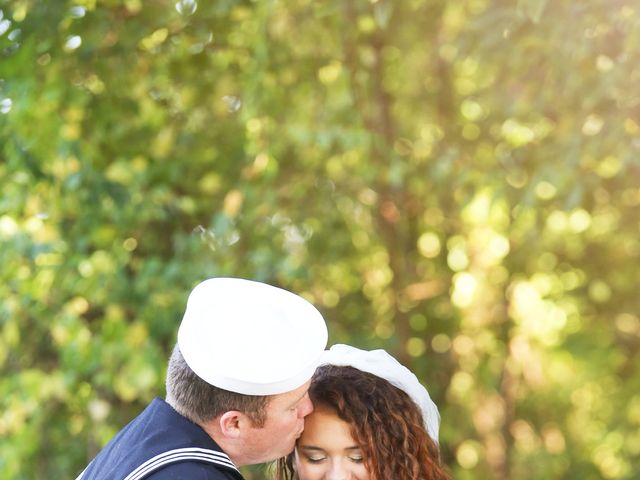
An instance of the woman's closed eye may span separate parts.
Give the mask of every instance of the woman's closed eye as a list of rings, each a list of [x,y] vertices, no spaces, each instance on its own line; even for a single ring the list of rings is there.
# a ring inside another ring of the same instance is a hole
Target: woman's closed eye
[[[319,453],[307,453],[303,455],[304,459],[308,462],[313,464],[317,464],[324,461],[329,457],[326,454],[318,452]],[[361,453],[356,453],[354,452],[347,455],[348,460],[357,464],[361,464],[365,461]]]
[[[320,454],[306,454],[302,456],[306,459],[304,460],[308,461],[310,463],[320,463],[325,460],[327,459],[326,455]]]

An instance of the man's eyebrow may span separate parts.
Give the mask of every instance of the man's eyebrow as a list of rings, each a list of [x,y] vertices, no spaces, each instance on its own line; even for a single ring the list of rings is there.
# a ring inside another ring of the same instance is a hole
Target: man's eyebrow
[[[308,394],[308,390],[306,391],[305,391],[303,395],[302,395],[297,399],[295,401],[291,402],[289,406],[292,407],[298,403]]]

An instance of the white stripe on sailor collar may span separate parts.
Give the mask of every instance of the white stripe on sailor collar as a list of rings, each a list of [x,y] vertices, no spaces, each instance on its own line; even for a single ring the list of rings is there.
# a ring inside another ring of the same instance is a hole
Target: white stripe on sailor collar
[[[129,474],[124,480],[140,480],[154,471],[172,463],[180,462],[186,460],[194,460],[218,465],[238,471],[237,468],[226,454],[217,451],[193,447],[191,448],[183,448],[171,450],[158,455],[146,461]]]

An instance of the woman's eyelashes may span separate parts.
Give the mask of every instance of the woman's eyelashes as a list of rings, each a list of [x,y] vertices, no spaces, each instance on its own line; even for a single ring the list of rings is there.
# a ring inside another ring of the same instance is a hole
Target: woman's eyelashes
[[[308,462],[313,464],[320,463],[325,460],[326,460],[326,456],[304,456],[304,457]]]
[[[328,455],[324,450],[317,448],[302,448],[301,457],[306,461],[310,463],[320,463],[326,459]]]
[[[302,456],[308,462],[314,464],[322,463],[323,461],[327,460],[328,457],[329,456],[323,453],[321,454],[307,453]],[[347,459],[354,463],[359,464],[363,463],[364,459],[361,453],[357,452],[354,452],[347,455]]]

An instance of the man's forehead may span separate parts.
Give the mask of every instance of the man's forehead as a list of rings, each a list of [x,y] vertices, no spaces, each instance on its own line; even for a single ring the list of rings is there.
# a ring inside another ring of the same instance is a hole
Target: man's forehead
[[[310,380],[294,390],[271,396],[270,397],[270,403],[285,404],[289,404],[293,405],[300,401],[307,395],[310,383]]]

